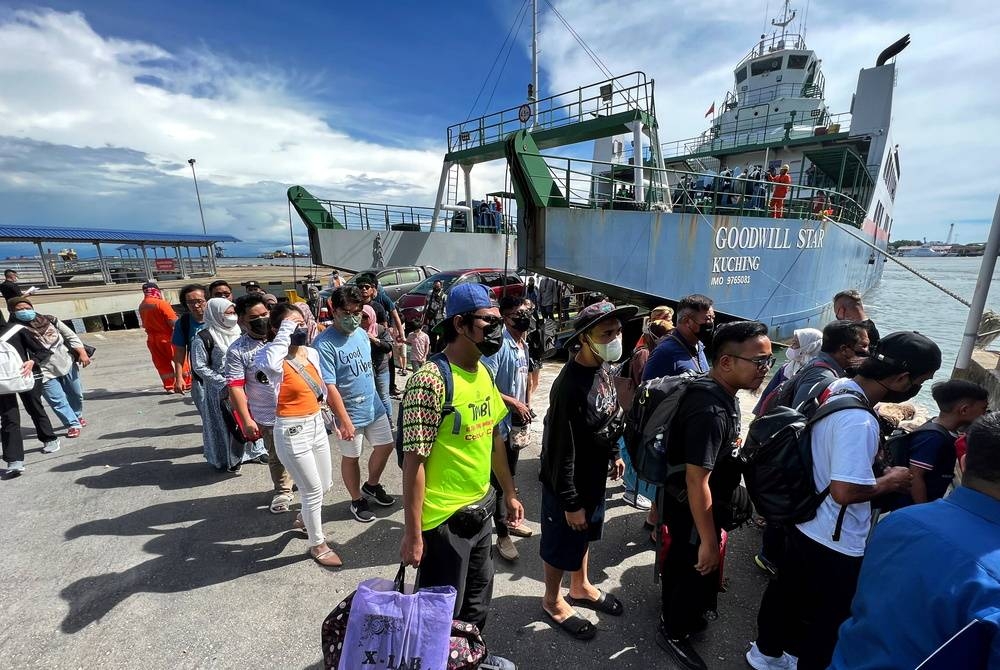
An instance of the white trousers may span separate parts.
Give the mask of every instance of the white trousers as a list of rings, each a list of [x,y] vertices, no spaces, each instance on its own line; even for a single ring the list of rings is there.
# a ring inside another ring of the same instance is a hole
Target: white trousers
[[[324,495],[332,486],[332,467],[329,440],[321,417],[319,413],[306,417],[276,417],[274,425],[275,452],[298,487],[302,505],[301,514],[308,534],[310,546],[322,544],[326,539],[322,528],[321,511]]]

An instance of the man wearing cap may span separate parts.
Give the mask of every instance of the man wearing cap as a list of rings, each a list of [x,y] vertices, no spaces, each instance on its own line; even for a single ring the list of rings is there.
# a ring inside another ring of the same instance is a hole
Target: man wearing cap
[[[552,622],[575,639],[588,641],[597,633],[593,624],[576,613],[574,607],[586,608],[614,616],[623,615],[623,605],[614,595],[604,592],[589,581],[588,569],[589,543],[601,539],[605,509],[604,503],[607,479],[619,479],[625,471],[618,444],[619,432],[612,421],[619,412],[617,396],[609,365],[622,357],[622,323],[636,314],[637,308],[632,305],[617,307],[603,300],[580,310],[574,324],[574,330],[567,343],[581,347],[560,372],[550,389],[550,402],[544,425],[539,478],[542,484],[540,556],[543,560],[545,591],[542,602],[543,611]],[[561,588],[565,572],[570,572],[569,598],[564,598]]]
[[[258,282],[251,280],[243,283],[247,295],[256,294],[262,296],[266,293],[265,292]]]
[[[164,389],[168,393],[173,392],[175,376],[173,361],[174,352],[171,340],[177,316],[173,308],[164,298],[156,282],[147,282],[142,285],[144,297],[137,309],[141,324],[147,334],[147,347]]]
[[[452,379],[451,406],[446,409],[446,382],[436,363],[429,361],[410,378],[402,403],[403,490],[405,527],[400,552],[402,562],[418,568],[417,586],[453,586],[457,591],[454,617],[484,628],[492,595],[494,567],[491,554],[493,495],[503,495],[509,524],[516,525],[523,519],[523,508],[516,495],[499,426],[508,410],[488,371],[479,358],[497,353],[502,343],[502,320],[498,309],[493,306],[488,289],[480,284],[459,284],[450,293],[444,320],[438,326],[446,344],[443,353],[447,359]],[[491,654],[480,667],[513,670],[515,664]],[[495,492],[490,485],[491,471],[503,492]]]
[[[811,436],[814,481],[817,491],[830,490],[812,520],[796,525],[788,534],[786,554],[764,594],[758,614],[758,637],[746,654],[748,664],[759,670],[791,667],[795,655],[799,670],[818,670],[828,668],[838,636],[838,627],[849,617],[852,598],[855,594],[872,519],[870,500],[885,493],[909,491],[912,476],[906,467],[889,467],[877,479],[873,474],[873,465],[879,445],[879,422],[871,411],[851,408],[834,413],[813,425]],[[920,333],[903,331],[887,335],[864,361],[853,379],[843,378],[831,383],[826,403],[842,402],[850,395],[872,406],[880,402],[904,402],[914,397],[941,365],[941,352],[935,343]]]

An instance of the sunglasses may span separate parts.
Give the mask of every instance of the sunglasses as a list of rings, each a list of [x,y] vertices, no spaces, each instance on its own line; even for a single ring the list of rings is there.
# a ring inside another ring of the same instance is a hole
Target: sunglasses
[[[732,355],[731,357],[752,363],[759,369],[767,369],[773,366],[776,362],[776,358],[773,356],[760,357],[752,358],[748,358],[736,355]]]

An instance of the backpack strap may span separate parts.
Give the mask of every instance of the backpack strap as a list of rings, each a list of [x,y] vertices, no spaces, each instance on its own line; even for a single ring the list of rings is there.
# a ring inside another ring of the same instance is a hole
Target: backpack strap
[[[190,313],[186,313],[181,316],[182,332],[185,343],[185,348],[189,350],[190,349],[191,333],[191,317]]]
[[[206,354],[210,361],[212,352],[215,346],[215,342],[210,333],[205,329],[204,329],[195,334],[203,343],[206,349]]]
[[[294,359],[290,359],[286,358],[285,360],[294,371],[301,376],[307,385],[317,397],[317,400],[322,401],[324,396],[324,392],[321,386],[313,379],[299,362]]]
[[[24,326],[15,322],[14,324],[10,326],[6,332],[0,337],[0,341],[4,342],[8,342],[14,335],[24,328]]]
[[[437,367],[442,377],[445,387],[445,397],[441,412],[441,423],[449,415],[454,415],[452,434],[459,434],[461,427],[461,416],[455,409],[453,404],[454,388],[454,381],[450,363],[443,351],[430,356],[429,361],[434,363]]]

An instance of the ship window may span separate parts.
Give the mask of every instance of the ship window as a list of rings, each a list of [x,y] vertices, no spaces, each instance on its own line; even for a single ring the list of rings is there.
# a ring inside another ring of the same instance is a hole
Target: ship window
[[[796,55],[792,54],[794,55],[789,55],[788,62],[788,69],[804,69],[808,61],[809,57],[808,55]]]
[[[736,72],[736,83],[740,83],[744,81],[747,77],[747,70],[745,67],[740,69],[740,70]]]
[[[750,64],[751,71],[751,75],[758,75],[781,69],[783,57],[779,56],[770,58],[762,59],[755,61]]]

